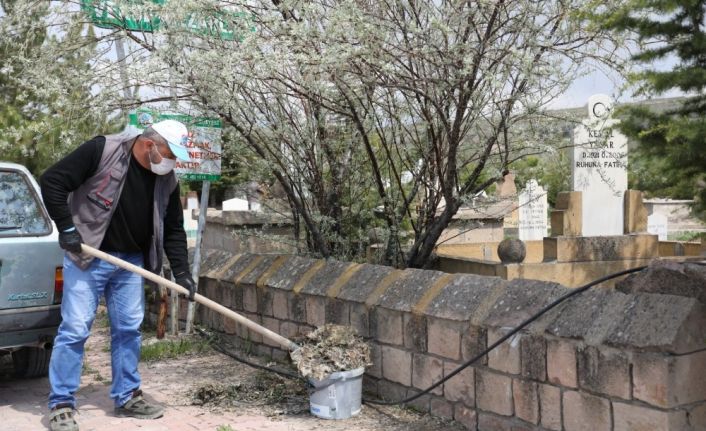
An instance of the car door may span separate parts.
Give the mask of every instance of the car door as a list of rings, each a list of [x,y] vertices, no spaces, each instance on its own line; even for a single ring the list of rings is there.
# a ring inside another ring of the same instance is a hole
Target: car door
[[[47,306],[60,301],[60,282],[63,253],[58,244],[58,234],[42,203],[37,182],[23,166],[0,162],[0,313],[9,309]],[[31,326],[42,322],[23,321],[22,326]]]

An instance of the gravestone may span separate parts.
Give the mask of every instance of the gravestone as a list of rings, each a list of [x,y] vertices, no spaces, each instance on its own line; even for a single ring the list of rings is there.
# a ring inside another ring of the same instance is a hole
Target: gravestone
[[[547,235],[547,211],[548,207],[547,200],[547,192],[538,184],[536,180],[532,179],[526,183],[526,187],[519,195],[519,238],[524,241],[533,240],[541,240]]]
[[[582,236],[623,235],[623,196],[627,186],[627,138],[617,130],[618,120],[612,119],[613,103],[611,97],[604,95],[594,95],[589,98],[588,104],[589,118],[582,121],[581,125],[574,129],[572,159],[572,191],[582,191]]]
[[[666,215],[659,213],[655,213],[648,216],[647,227],[647,232],[654,235],[658,235],[658,241],[667,241],[668,233],[668,219]]]

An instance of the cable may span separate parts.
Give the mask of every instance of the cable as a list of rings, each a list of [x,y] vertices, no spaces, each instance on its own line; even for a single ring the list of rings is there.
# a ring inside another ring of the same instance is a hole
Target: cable
[[[410,397],[397,401],[391,401],[375,400],[363,398],[363,403],[378,405],[389,405],[406,404],[430,392],[453,377],[464,369],[476,362],[505,341],[550,310],[564,301],[587,290],[596,285],[608,280],[624,275],[643,270],[647,267],[645,266],[625,270],[602,277],[579,288],[575,289],[552,302],[524,321],[514,329],[491,345],[487,349],[457,368],[448,375],[424,390]]]

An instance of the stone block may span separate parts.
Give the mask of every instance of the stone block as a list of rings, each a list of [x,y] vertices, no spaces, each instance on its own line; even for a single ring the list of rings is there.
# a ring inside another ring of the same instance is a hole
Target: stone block
[[[447,274],[437,271],[414,269],[405,269],[404,276],[392,282],[381,296],[377,304],[382,307],[405,312],[412,312],[414,307],[431,287],[436,283],[438,279]]]
[[[462,425],[466,429],[475,431],[477,428],[477,415],[475,410],[467,407],[461,404],[456,404],[454,407],[454,420]]]
[[[267,280],[264,280],[266,286],[277,289],[291,291],[293,288],[306,272],[320,261],[315,259],[297,256],[288,256],[286,260],[267,277]]]
[[[265,344],[256,344],[253,349],[253,351],[255,355],[260,356],[264,358],[272,358],[272,356],[273,348]]]
[[[322,297],[314,296],[307,296],[305,300],[306,302],[306,323],[315,327],[323,326],[326,322],[326,298]]]
[[[256,286],[242,286],[243,296],[243,302],[244,310],[248,312],[255,313],[257,312],[258,305],[257,290]]]
[[[540,408],[541,425],[545,428],[554,431],[562,431],[561,400],[561,390],[557,387],[544,384],[539,384],[538,388],[541,410]]]
[[[277,334],[280,334],[280,324],[279,320],[273,318],[267,317],[262,317],[262,326],[268,329]],[[263,338],[263,342],[270,346],[276,347],[280,347],[279,343],[274,342],[267,338]]]
[[[664,355],[645,353],[637,353],[633,355],[632,362],[633,394],[634,398],[659,407],[668,408],[706,401],[706,351],[699,352],[677,357]]]
[[[220,276],[221,280],[232,282],[242,273],[244,269],[248,267],[256,257],[256,255],[245,253],[241,254],[233,255],[233,259],[228,261],[221,269]]]
[[[630,372],[628,359],[625,354],[619,351],[605,348],[600,348],[592,346],[586,346],[577,348],[579,386],[584,389],[597,393],[625,399],[630,399],[631,395],[630,386]]]
[[[470,367],[466,367],[444,383],[444,394],[445,398],[452,402],[459,402],[468,407],[473,407],[475,404],[475,385],[474,368]],[[460,363],[452,362],[444,362],[444,377],[457,369]]]
[[[269,289],[265,288],[258,288],[257,293],[258,309],[258,313],[264,316],[273,316],[273,291]]]
[[[512,388],[514,404],[515,416],[525,421],[535,425],[539,423],[540,416],[539,407],[539,397],[537,383],[514,378]]]
[[[427,342],[428,352],[434,354],[450,359],[455,360],[460,359],[460,345],[461,335],[464,328],[462,323],[458,322],[433,318],[427,320],[427,330],[428,338]]]
[[[520,349],[520,334],[516,334],[492,350],[488,354],[488,367],[511,374],[519,374],[521,370]],[[505,335],[507,331],[496,329],[488,329],[488,344],[489,346],[495,343]]]
[[[222,274],[238,259],[234,259],[235,255],[231,252],[220,250],[211,250],[202,257],[201,264],[200,274],[204,277],[215,279],[223,279]]]
[[[263,341],[262,336],[258,333],[254,331],[248,329],[247,339],[255,343],[262,343]],[[251,313],[243,313],[243,316],[252,321],[259,324],[262,324],[261,316],[257,314]]]
[[[550,219],[552,236],[579,236],[582,232],[582,196],[580,191],[572,192],[559,192],[556,199],[555,209],[551,212]]]
[[[644,430],[655,431],[668,431],[687,430],[688,428],[686,412],[682,410],[674,411],[666,411],[660,410],[617,402],[613,402],[614,431],[640,431]]]
[[[606,289],[593,289],[574,297],[559,308],[559,313],[546,328],[546,332],[561,338],[584,339],[590,344],[599,345],[608,334],[614,329],[616,322],[623,318],[630,298],[626,295]]]
[[[514,426],[516,423],[514,420],[507,418],[500,417],[490,414],[483,412],[478,412],[478,431],[515,431]]]
[[[577,370],[576,347],[569,342],[561,340],[547,340],[547,366],[548,380],[553,383],[570,388],[577,388]]]
[[[333,298],[328,298],[327,301],[325,310],[326,322],[339,325],[350,326],[350,307],[348,302]]]
[[[571,262],[609,261],[659,258],[657,235],[641,234],[641,235],[621,236],[551,237],[544,237],[544,261]]]
[[[406,404],[420,412],[426,413],[430,412],[431,407],[430,404],[431,400],[431,396],[427,394],[418,397],[411,401]],[[422,392],[414,389],[408,389],[405,398],[410,398]]]
[[[364,304],[349,302],[350,314],[350,324],[356,331],[358,335],[366,338],[371,337],[370,324],[370,317],[368,308]]]
[[[564,429],[567,431],[611,431],[612,427],[611,405],[608,400],[584,393],[573,391],[566,391],[563,395],[563,415]]]
[[[643,193],[638,190],[626,190],[624,196],[624,208],[623,212],[624,216],[624,234],[642,233],[647,231],[647,223],[648,213],[643,201]]]
[[[363,264],[352,276],[351,278],[340,287],[340,293],[336,296],[340,299],[361,303],[364,303],[376,290],[385,279],[392,274],[398,274],[402,276],[403,272],[390,267],[377,265]]]
[[[494,327],[515,327],[563,294],[569,292],[566,288],[556,283],[522,279],[514,279],[508,283],[508,287],[501,294],[490,309],[488,316],[484,319],[483,326]]]
[[[395,383],[385,380],[380,380],[377,385],[379,394],[382,399],[389,401],[396,401],[401,400],[407,398],[408,388],[399,384]]]
[[[446,419],[453,419],[454,413],[454,406],[449,402],[443,398],[433,397],[432,396],[431,401],[430,412],[432,416],[438,417]]]
[[[483,319],[488,307],[482,307],[486,302],[495,298],[507,283],[502,279],[495,277],[487,277],[470,274],[456,274],[430,303],[426,309],[425,314],[443,319],[465,321],[472,317]]]
[[[411,386],[412,371],[412,355],[410,352],[396,348],[387,346],[381,346],[382,360],[382,368],[383,378],[406,386]]]
[[[680,354],[700,350],[706,348],[706,341],[703,336],[703,329],[706,325],[706,306],[697,299],[680,296],[642,293],[629,296],[629,300],[626,305],[624,314],[604,340],[604,344],[620,347],[627,347],[663,351]]]
[[[280,291],[274,291],[272,297],[272,308],[274,317],[282,320],[286,320],[289,318],[288,307],[288,293]]]
[[[296,323],[284,321],[280,323],[280,327],[281,335],[286,338],[291,339],[300,336],[299,327]]]
[[[403,332],[404,346],[416,352],[423,353],[427,351],[427,321],[425,316],[421,316],[408,313],[404,313],[403,318]]]
[[[479,409],[505,416],[513,416],[512,384],[512,378],[484,370],[476,369],[476,402]]]
[[[427,355],[413,354],[412,375],[412,386],[422,390],[426,389],[443,378],[444,366],[442,360]],[[440,385],[431,392],[432,394],[439,395],[443,395],[443,385]]]
[[[276,261],[282,262],[284,261],[281,256],[267,255],[258,255],[253,260],[248,267],[243,270],[236,278],[236,283],[243,285],[250,285],[255,286],[260,278],[274,265]]]
[[[288,293],[288,315],[289,319],[293,321],[302,323],[306,322],[306,296],[296,294],[292,293]]]
[[[706,430],[706,403],[703,403],[694,407],[689,410],[689,421],[692,430]]]
[[[372,342],[369,344],[371,352],[371,359],[372,365],[366,368],[366,374],[377,378],[382,378],[382,350],[379,344]]]
[[[465,362],[476,357],[486,349],[487,345],[487,330],[483,328],[471,325],[462,333],[461,342],[461,348],[462,358]],[[487,355],[485,355],[474,363],[476,365],[487,365]]]
[[[395,345],[403,345],[403,313],[399,311],[387,309],[382,307],[375,307],[371,312],[371,327],[374,338],[380,342]]]
[[[645,270],[630,275],[625,279],[616,284],[616,290],[626,293],[657,293],[695,298],[701,302],[706,303],[706,267],[695,263],[670,261],[666,260],[653,260]]]
[[[237,329],[238,323],[237,325],[236,321],[229,317],[223,316],[222,315],[223,321],[223,328],[225,333],[229,335],[233,335],[237,333]]]
[[[544,337],[531,335],[523,335],[520,341],[521,361],[521,374],[523,378],[542,382],[546,381],[546,341]]]

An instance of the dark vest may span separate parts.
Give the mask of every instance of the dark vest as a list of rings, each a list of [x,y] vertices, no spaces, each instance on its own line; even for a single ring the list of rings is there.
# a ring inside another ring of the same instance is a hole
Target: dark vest
[[[74,224],[82,237],[84,243],[95,248],[100,247],[120,197],[125,181],[131,156],[132,147],[138,134],[130,132],[105,136],[106,141],[99,165],[94,175],[86,180],[81,186],[69,195],[68,202]],[[176,174],[172,173],[165,175],[158,175],[155,182],[153,209],[153,232],[145,265],[146,269],[158,274],[162,268],[164,219],[170,195],[177,186]],[[87,269],[93,258],[85,254],[77,255],[69,252],[70,259],[82,269]]]

